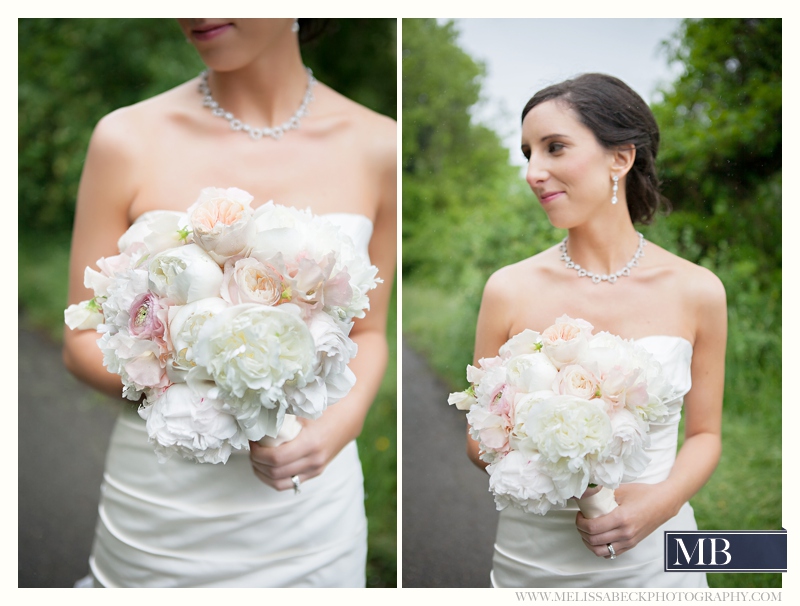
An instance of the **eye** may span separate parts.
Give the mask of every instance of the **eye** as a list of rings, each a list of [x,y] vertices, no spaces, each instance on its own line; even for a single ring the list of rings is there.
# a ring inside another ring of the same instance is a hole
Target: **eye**
[[[526,147],[525,147],[521,149],[522,154],[526,161],[529,161],[531,153],[530,154],[530,149]]]
[[[548,146],[548,152],[551,153],[555,153],[559,152],[564,149],[565,146],[563,144],[556,142],[551,142]]]

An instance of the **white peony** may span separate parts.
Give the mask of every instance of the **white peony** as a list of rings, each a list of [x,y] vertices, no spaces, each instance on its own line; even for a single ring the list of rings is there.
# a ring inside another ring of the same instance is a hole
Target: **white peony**
[[[196,365],[194,358],[194,349],[197,343],[200,330],[206,321],[229,306],[225,301],[216,297],[212,297],[198,300],[183,306],[172,306],[169,310],[169,334],[172,345],[172,358],[167,370],[173,382],[184,382],[186,373]]]
[[[150,290],[161,297],[170,299],[172,303],[182,305],[203,298],[219,296],[224,274],[218,264],[195,243],[167,250],[156,255],[149,263],[148,283]]]
[[[177,384],[170,387],[149,405],[141,407],[139,411],[140,416],[146,420],[146,428],[150,442],[154,445],[159,461],[163,463],[176,453],[186,458],[202,463],[225,463],[233,450],[249,449],[248,441],[233,415],[222,410],[222,402],[209,397],[205,394],[198,394],[184,384]]]
[[[316,359],[315,343],[296,306],[289,304],[273,307],[255,304],[232,306],[218,313],[205,322],[199,333],[194,350],[194,359],[197,365],[188,373],[187,380],[190,385],[210,380],[215,384],[212,397],[222,399],[248,432],[248,438],[258,440],[265,434],[256,435],[260,430],[275,437],[288,405],[284,389],[289,386],[301,389],[313,382]]]
[[[511,504],[529,513],[543,515],[554,506],[561,507],[566,506],[566,498],[561,497],[554,483],[543,465],[539,456],[528,458],[519,452],[512,450],[504,457],[486,468],[490,475],[490,489],[494,494],[497,509],[502,510]]]
[[[551,389],[554,381],[559,372],[547,356],[535,353],[515,356],[508,360],[507,367],[506,380],[519,391],[526,392],[532,392]]]

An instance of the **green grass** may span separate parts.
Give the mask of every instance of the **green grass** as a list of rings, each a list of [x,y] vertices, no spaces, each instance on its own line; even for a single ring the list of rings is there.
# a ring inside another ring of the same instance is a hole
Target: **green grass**
[[[743,388],[738,370],[743,361],[729,357],[723,417],[723,453],[720,463],[709,481],[691,501],[699,528],[709,530],[777,530],[782,528],[781,483],[782,464],[780,388],[780,368],[768,368],[756,382],[751,378],[751,384]],[[440,291],[429,285],[405,279],[403,291],[403,335],[415,349],[424,355],[431,366],[455,391],[466,388],[465,365],[471,361],[477,311],[472,304],[457,293]],[[773,588],[782,586],[782,574],[754,573],[716,573],[708,575],[709,586],[717,588]],[[731,341],[735,343],[742,338],[731,324]],[[759,374],[750,370],[750,377]]]
[[[369,535],[368,542],[367,582],[369,587],[396,587],[397,581],[396,551],[397,547],[397,518],[396,471],[397,467],[396,380],[396,307],[393,296],[387,327],[390,357],[385,376],[376,399],[366,419],[364,429],[358,440],[359,451],[363,466]],[[69,242],[67,238],[35,238],[20,234],[18,279],[19,293],[19,306],[23,309],[27,328],[44,332],[56,343],[60,343],[63,335],[63,312],[66,305],[68,280]]]

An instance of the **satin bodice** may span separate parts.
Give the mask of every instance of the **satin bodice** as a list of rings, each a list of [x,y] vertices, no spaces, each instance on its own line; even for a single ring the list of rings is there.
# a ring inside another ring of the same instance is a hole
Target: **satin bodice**
[[[666,479],[674,463],[678,442],[678,432],[684,398],[691,388],[691,367],[693,348],[690,342],[681,337],[656,335],[645,337],[635,342],[651,353],[661,365],[665,377],[672,387],[673,395],[668,404],[668,418],[662,423],[650,423],[650,446],[646,449],[652,460],[645,471],[636,481],[642,483],[657,483]]]

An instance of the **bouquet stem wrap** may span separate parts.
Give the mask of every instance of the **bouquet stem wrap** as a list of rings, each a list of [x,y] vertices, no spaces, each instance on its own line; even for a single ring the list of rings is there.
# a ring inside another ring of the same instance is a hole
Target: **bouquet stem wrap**
[[[295,415],[285,414],[283,422],[276,437],[263,436],[258,442],[260,445],[268,447],[275,447],[292,440],[300,433],[302,426]]]
[[[588,497],[576,499],[577,504],[584,517],[588,519],[600,517],[609,513],[619,506],[614,497],[614,490],[603,486],[598,492]]]

